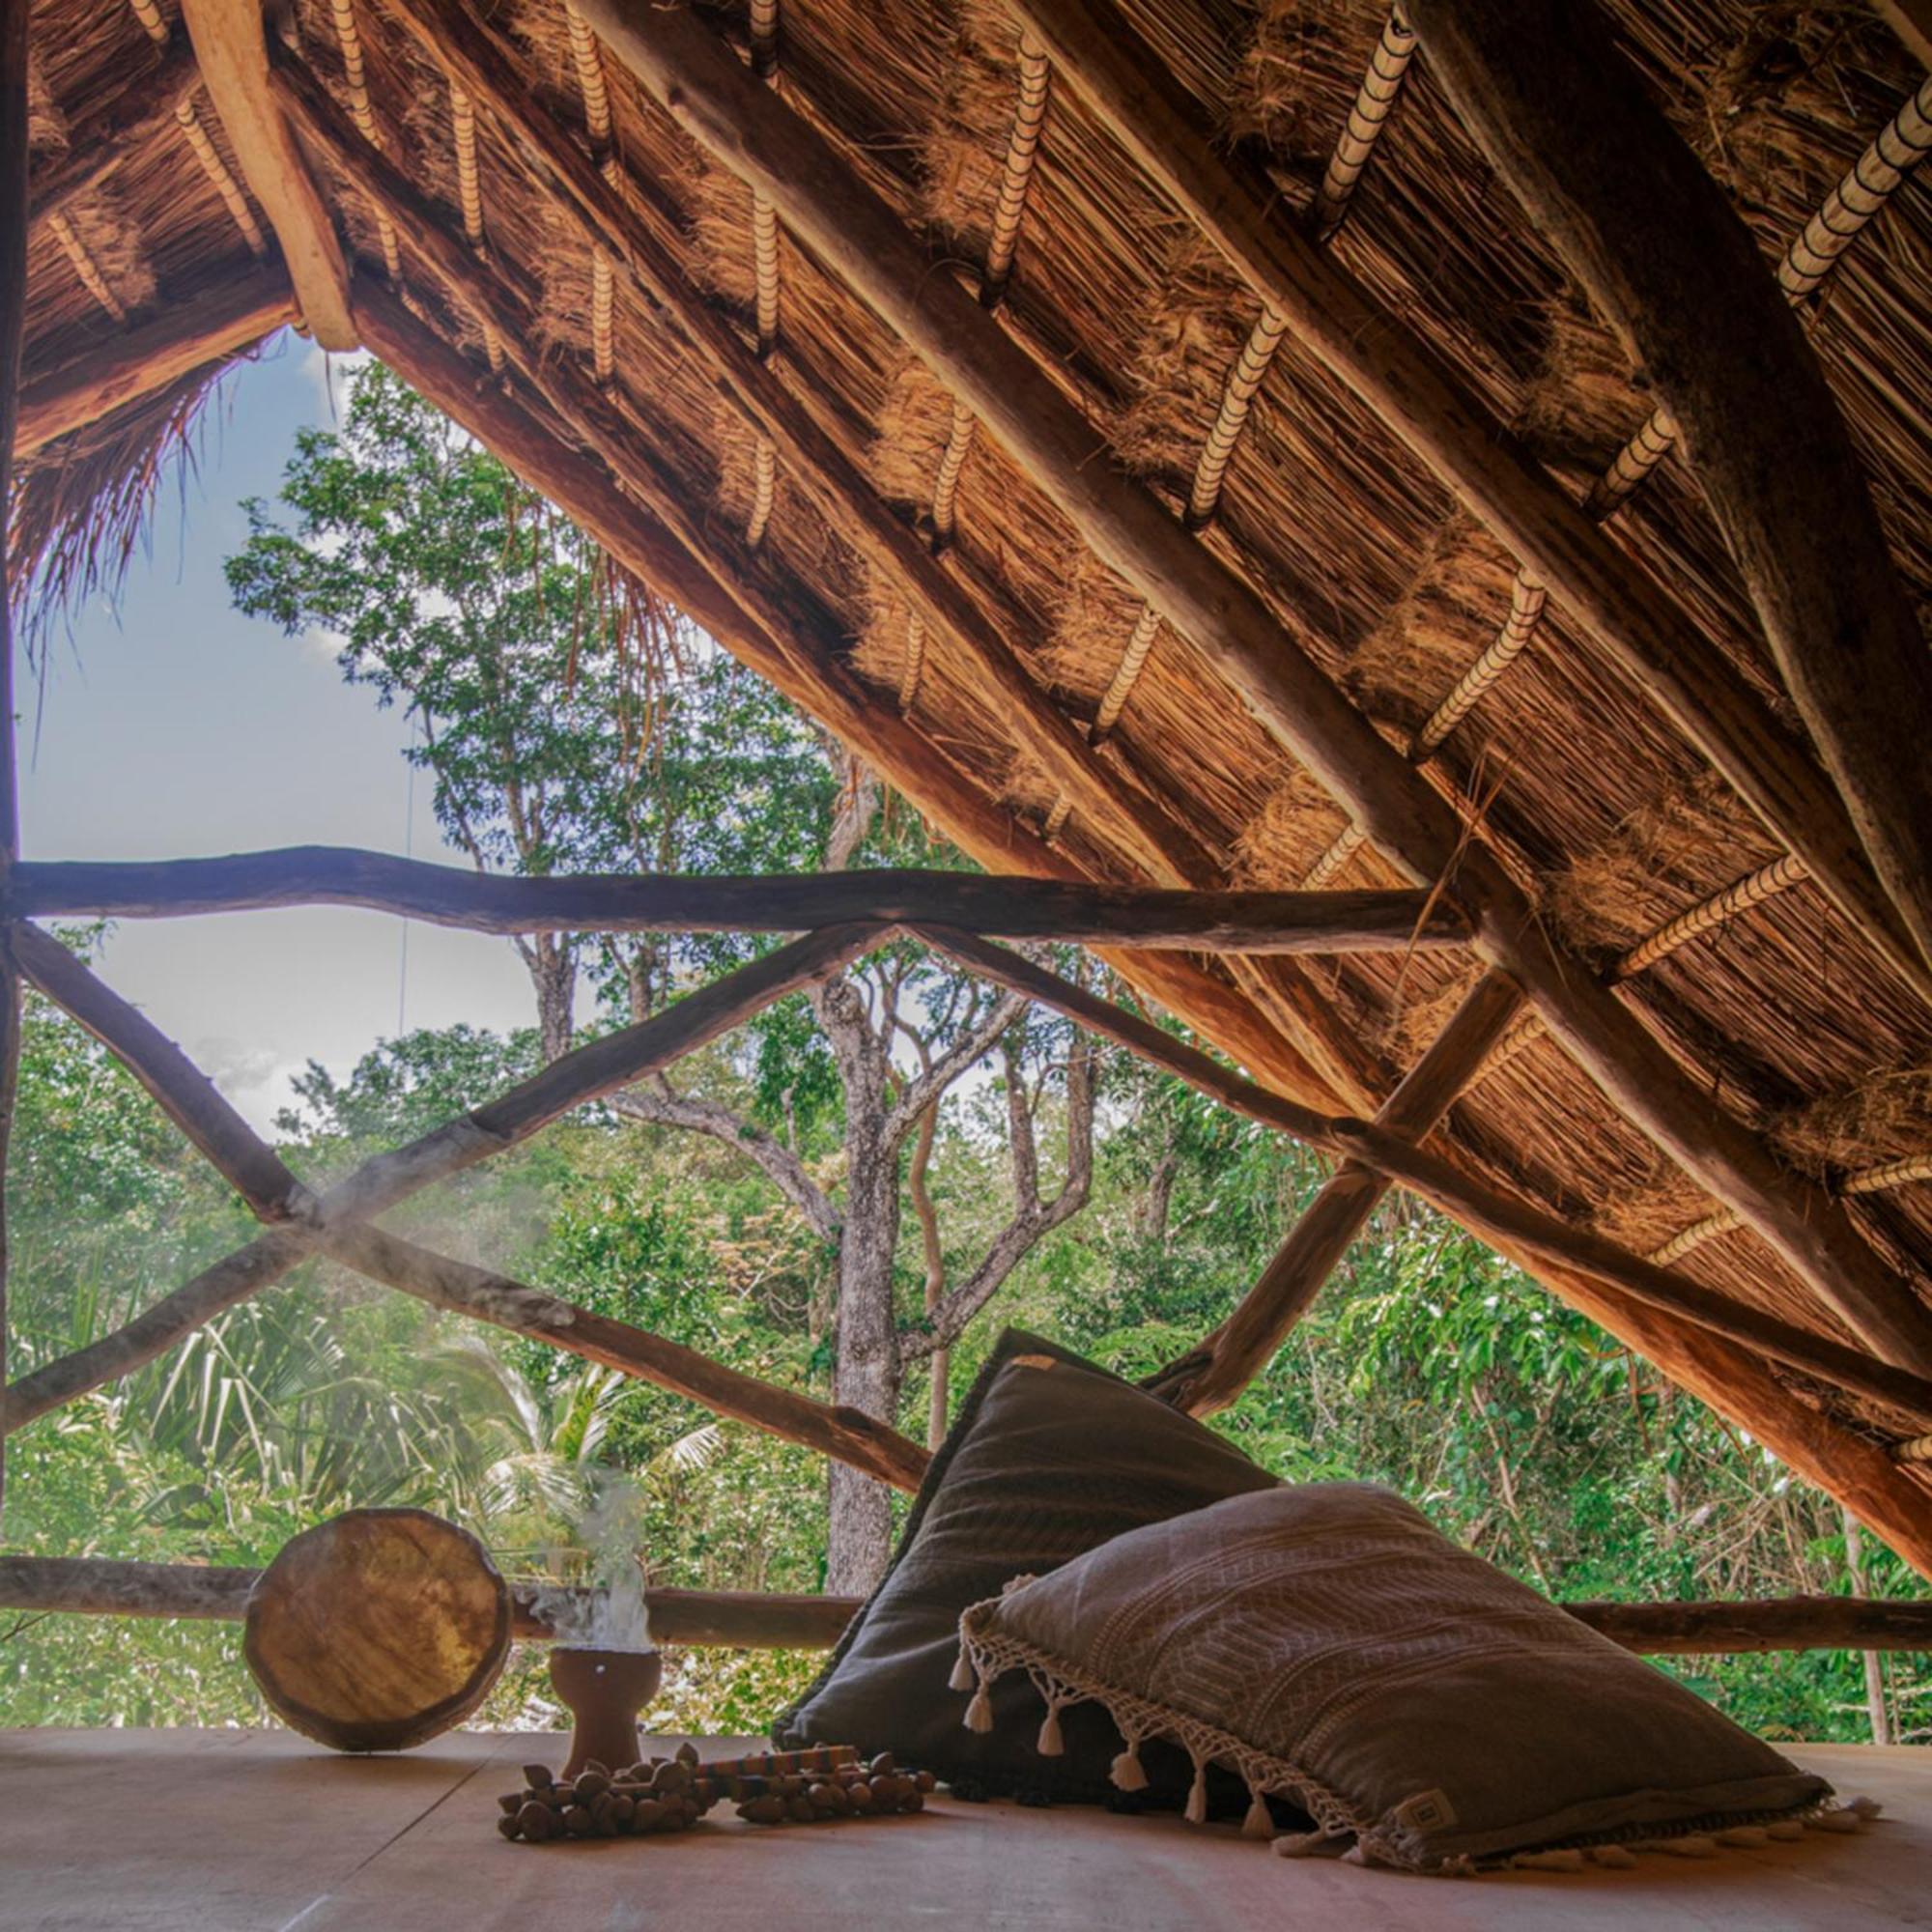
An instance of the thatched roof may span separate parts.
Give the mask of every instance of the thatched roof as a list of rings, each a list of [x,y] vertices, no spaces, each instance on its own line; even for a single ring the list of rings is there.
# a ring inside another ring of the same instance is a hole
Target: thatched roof
[[[1932,1005],[1565,607],[1514,586],[1518,561],[1293,331],[1267,327],[1253,290],[993,0],[756,0],[705,14],[923,242],[933,276],[998,282],[998,324],[1092,425],[1095,462],[1136,477],[1256,593],[1297,646],[1466,813],[1577,970],[1616,987],[1706,1097],[1847,1214],[1856,1238],[1932,1323]],[[926,619],[870,540],[773,451],[710,357],[616,256],[588,247],[572,204],[488,100],[458,97],[420,27],[426,0],[295,0],[282,30],[296,61],[478,255],[521,331],[510,341],[313,135],[300,148],[358,293],[464,357],[461,394],[486,440],[518,414],[579,453],[609,504],[682,505],[686,546],[739,594],[697,612],[736,650],[782,625],[796,690],[848,694],[833,723],[888,764],[923,745],[992,810],[957,831],[980,851],[1005,814],[1012,867],[1157,883],[1131,833],[1074,800],[957,633]],[[1051,710],[1091,740],[1109,787],[1187,860],[1174,884],[1391,887],[1413,882],[1213,668],[1096,556],[1061,505],[868,305],[554,0],[477,8],[526,84],[529,115],[566,132],[699,293],[923,539]],[[32,175],[39,213],[31,237],[18,535],[55,596],[108,559],[226,359],[290,298],[275,234],[207,91],[194,91],[176,0],[39,0],[32,13]],[[1326,252],[1525,443],[1570,499],[1583,502],[1659,400],[1453,108],[1435,71],[1372,0],[1125,0],[1122,11],[1246,178],[1269,182],[1282,226],[1327,234]],[[1894,117],[1924,145],[1925,71],[1868,7],[1734,0],[1611,0],[1607,13],[1653,97],[1788,278],[1820,265],[1792,246]],[[1665,1152],[1535,1020],[1510,1033],[1430,1143],[1461,1168],[1749,1306],[1840,1340],[1859,1339],[1782,1253]],[[1856,446],[1898,577],[1923,615],[1932,587],[1932,175],[1895,179],[1803,298],[1802,320]],[[1293,1098],[1331,1113],[1372,1113],[1483,969],[1475,955],[1439,950],[1298,965],[1199,959],[1145,987]],[[1890,1482],[1892,1520],[1932,1504],[1910,1463],[1886,1477],[1870,1452],[1932,1425],[1708,1348],[1688,1326],[1569,1272],[1546,1277],[1814,1473],[1862,1494]],[[1629,567],[1787,724],[1798,717],[1732,554],[1682,453],[1665,456],[1604,526]],[[112,412],[36,445],[33,426],[146,328],[163,376]],[[1321,186],[1373,59],[1393,100],[1350,196]]]

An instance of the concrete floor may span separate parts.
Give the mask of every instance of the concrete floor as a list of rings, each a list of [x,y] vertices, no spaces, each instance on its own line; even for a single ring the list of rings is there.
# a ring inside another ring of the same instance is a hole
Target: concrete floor
[[[1175,1817],[1122,1818],[1088,1808],[962,1804],[940,1796],[923,1814],[873,1823],[758,1830],[720,1812],[682,1837],[526,1847],[496,1834],[497,1792],[516,1787],[522,1762],[560,1757],[560,1739],[461,1732],[403,1757],[340,1758],[284,1731],[0,1731],[0,1928],[205,1932],[468,1932],[554,1926],[585,1932],[700,1927],[707,1932],[781,1932],[793,1927],[1053,1932],[1215,1932],[1285,1926],[1432,1932],[1564,1932],[1568,1927],[1819,1929],[1932,1925],[1932,1750],[1817,1747],[1793,1753],[1833,1779],[1842,1795],[1883,1799],[1888,1816],[1859,1836],[1823,1835],[1699,1861],[1645,1856],[1634,1869],[1568,1875],[1506,1873],[1468,1882],[1413,1878],[1317,1861],[1284,1861],[1227,1827],[1188,1828]]]

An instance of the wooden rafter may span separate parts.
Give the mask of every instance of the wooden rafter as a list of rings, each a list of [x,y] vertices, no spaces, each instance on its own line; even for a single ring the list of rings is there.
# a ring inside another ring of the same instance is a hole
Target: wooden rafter
[[[1932,1647],[1932,1604],[1836,1596],[1800,1596],[1742,1601],[1563,1603],[1557,1606],[1628,1649],[1644,1654],[1751,1654],[1817,1649],[1920,1650]],[[260,1572],[254,1568],[0,1555],[0,1609],[240,1621]],[[835,1646],[864,1600],[849,1597],[650,1589],[645,1602],[654,1637],[669,1644],[823,1649]],[[512,1578],[513,1634],[523,1641],[553,1636],[553,1617],[543,1611],[560,1593]],[[570,1592],[578,1603],[594,1593]]]
[[[1191,1350],[1143,1382],[1151,1392],[1200,1417],[1229,1406],[1270,1360],[1323,1286],[1390,1186],[1389,1179],[1351,1159],[1340,1162],[1290,1233],[1259,1280],[1231,1315]],[[1376,1116],[1379,1126],[1419,1142],[1435,1127],[1518,1012],[1521,996],[1505,976],[1492,971],[1475,982],[1438,1037]]]
[[[247,186],[274,231],[304,324],[323,349],[347,352],[360,346],[348,304],[348,268],[330,217],[268,88],[268,51],[261,0],[182,0],[183,17],[213,105],[224,128]]]
[[[1423,0],[1411,11],[1431,66],[1464,123],[1658,386],[1745,582],[1787,687],[1841,793],[1881,882],[1932,960],[1932,699],[1924,636],[1887,546],[1864,474],[1822,369],[1754,241],[1720,187],[1650,100],[1593,3],[1554,13],[1512,0]]]
[[[287,280],[276,268],[265,267],[235,275],[193,305],[164,311],[48,371],[30,371],[20,395],[18,453],[24,457],[200,370],[244,353],[297,316]]]
[[[78,198],[93,191],[127,161],[161,139],[174,137],[179,129],[178,110],[201,83],[199,68],[190,49],[182,43],[167,49],[158,62],[116,98],[110,112],[76,129],[63,157],[43,170],[34,185],[31,213],[36,226],[65,212]]]
[[[1392,858],[1418,883],[1446,880],[1476,922],[1479,949],[1519,981],[1560,1039],[1624,1112],[1707,1187],[1746,1216],[1836,1314],[1889,1360],[1932,1371],[1932,1317],[1825,1193],[1785,1170],[1760,1139],[1713,1103],[1641,1024],[1553,945],[1521,893],[1482,845],[1468,842],[1462,820],[1318,668],[1241,578],[1184,531],[1147,490],[1093,458],[1100,439],[1053,384],[957,284],[932,273],[922,247],[887,204],[810,125],[754,82],[710,28],[682,7],[644,7],[639,0],[585,0],[582,9],[614,53],[713,158],[773,196],[791,229],[962,397],[1101,557],[1163,612]],[[1791,779],[1805,793],[1819,790],[1815,772],[1801,766]],[[1843,817],[1826,785],[1823,805]]]
[[[1803,747],[1668,598],[1634,567],[1419,338],[1307,239],[1270,215],[1264,193],[1220,157],[1175,81],[1109,0],[1017,0],[1074,91],[1332,374],[1355,392],[1438,479],[1556,599],[1628,681],[1711,760],[1783,843],[1803,857],[1851,923],[1931,1001],[1932,973],[1908,925],[1874,879],[1851,816]],[[1400,851],[1357,811],[1361,829],[1391,854]]]
[[[1037,879],[885,868],[823,875],[508,877],[346,848],[301,847],[215,858],[158,862],[71,862],[21,866],[0,906],[0,918],[83,917],[152,918],[317,904],[356,906],[474,931],[503,934],[567,930],[788,932],[853,922],[938,921],[1010,940],[1054,940],[1084,945],[1259,952],[1401,952],[1463,945],[1467,934],[1457,916],[1419,892],[1193,892],[1097,886]]]

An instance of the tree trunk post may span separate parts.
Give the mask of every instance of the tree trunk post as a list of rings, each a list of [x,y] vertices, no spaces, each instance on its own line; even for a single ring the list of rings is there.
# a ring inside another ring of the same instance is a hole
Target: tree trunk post
[[[1863,1650],[1861,1654],[1872,1745],[1883,1747],[1892,1742],[1881,1655],[1874,1649]],[[1868,1595],[1863,1565],[1861,1524],[1848,1506],[1842,1509],[1846,1565],[1853,1599],[1865,1600]]]
[[[19,850],[12,611],[14,596],[8,539],[25,310],[28,213],[28,135],[27,78],[29,0],[0,0],[0,890],[4,890]],[[8,1301],[7,1164],[17,1087],[21,1016],[20,984],[5,931],[0,931],[0,1390],[7,1381]],[[4,1520],[5,1486],[4,1438],[0,1438],[0,1520]]]

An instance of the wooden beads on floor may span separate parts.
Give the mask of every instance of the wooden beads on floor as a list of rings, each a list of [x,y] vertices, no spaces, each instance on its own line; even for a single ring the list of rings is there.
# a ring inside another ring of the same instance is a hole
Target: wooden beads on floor
[[[525,1766],[526,1789],[499,1796],[497,1832],[509,1840],[533,1843],[568,1838],[656,1835],[686,1831],[721,1801],[734,1802],[740,1818],[755,1824],[810,1823],[833,1819],[918,1812],[937,1780],[927,1772],[901,1772],[888,1753],[863,1764],[850,1747],[832,1747],[798,1752],[767,1753],[705,1764],[688,1743],[671,1758],[659,1757],[614,1772],[593,1760],[573,1781],[560,1781],[543,1765]]]

